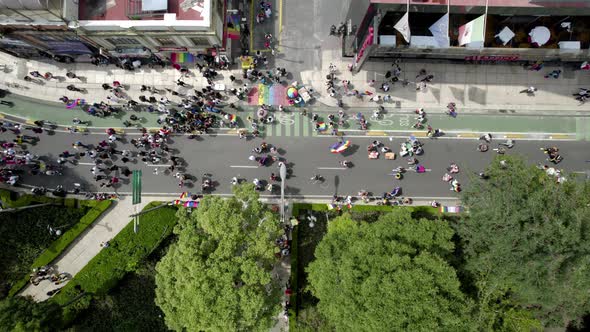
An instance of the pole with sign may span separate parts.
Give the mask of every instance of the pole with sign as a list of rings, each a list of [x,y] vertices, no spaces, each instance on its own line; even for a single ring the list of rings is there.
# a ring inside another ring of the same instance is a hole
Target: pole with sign
[[[141,203],[141,182],[142,170],[135,170],[132,174],[132,203],[134,206],[134,210],[136,215],[134,218],[134,232],[137,233],[138,231],[139,217],[137,214],[138,205]]]

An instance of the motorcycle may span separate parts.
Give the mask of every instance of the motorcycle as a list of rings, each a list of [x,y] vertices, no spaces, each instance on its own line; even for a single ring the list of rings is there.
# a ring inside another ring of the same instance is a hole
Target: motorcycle
[[[453,163],[451,163],[450,167],[447,168],[447,171],[449,171],[449,173],[454,174],[459,173],[459,168],[457,164]]]
[[[402,191],[402,188],[400,187],[396,187],[388,194],[392,197],[396,197],[400,195],[401,195]]]

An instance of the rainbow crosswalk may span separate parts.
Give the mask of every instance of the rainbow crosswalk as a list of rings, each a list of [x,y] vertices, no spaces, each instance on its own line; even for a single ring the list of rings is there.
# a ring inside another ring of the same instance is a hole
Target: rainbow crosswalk
[[[264,104],[269,105],[289,105],[289,101],[286,94],[287,87],[279,84],[274,84],[270,86],[263,84],[259,84],[252,88],[248,96],[248,103],[251,105],[260,105]]]

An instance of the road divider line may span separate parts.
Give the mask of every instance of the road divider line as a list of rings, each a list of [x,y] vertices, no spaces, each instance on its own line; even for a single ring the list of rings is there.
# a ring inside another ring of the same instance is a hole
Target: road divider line
[[[574,134],[553,134],[548,137],[551,139],[575,139],[576,137],[576,135]]]
[[[96,166],[96,164],[94,163],[77,163],[77,165],[90,166]]]
[[[248,165],[232,165],[229,167],[234,168],[259,168],[258,166]]]
[[[457,134],[457,137],[468,138],[479,138],[480,136],[479,134],[475,133],[470,133],[462,132]]]
[[[366,136],[387,136],[387,133],[384,131],[368,131],[366,134]]]
[[[171,165],[163,164],[146,164],[147,167],[168,167]]]
[[[508,134],[503,137],[505,138],[522,138],[527,137],[523,134]]]
[[[317,169],[328,170],[345,170],[348,168],[340,167],[317,167]]]

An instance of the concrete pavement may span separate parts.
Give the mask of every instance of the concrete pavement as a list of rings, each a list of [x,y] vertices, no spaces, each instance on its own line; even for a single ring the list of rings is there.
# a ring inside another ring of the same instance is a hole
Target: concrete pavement
[[[424,68],[435,76],[433,83],[429,85],[425,92],[417,91],[412,83],[404,88],[398,82],[389,93],[397,103],[385,104],[388,108],[414,109],[421,106],[432,112],[441,112],[450,101],[457,103],[459,113],[506,110],[510,113],[534,113],[539,111],[561,113],[590,112],[590,103],[579,105],[571,95],[581,87],[590,87],[590,72],[562,68],[564,74],[558,79],[543,79],[544,73],[558,67],[546,67],[544,71],[537,72],[524,70],[522,66],[513,64],[483,65],[440,63],[427,63],[417,60],[404,60],[400,65],[402,69],[402,77],[412,81],[419,70]],[[0,52],[0,63],[6,64],[13,70],[4,74],[0,84],[0,88],[7,88],[13,93],[45,101],[58,102],[59,97],[66,95],[70,98],[83,98],[89,102],[106,101],[109,93],[100,86],[104,83],[110,84],[115,80],[129,86],[128,95],[137,102],[139,95],[148,95],[140,90],[141,84],[161,88],[176,89],[175,81],[181,76],[176,69],[153,69],[145,68],[132,72],[119,69],[113,66],[102,67],[81,63],[70,64],[50,63],[16,58]],[[338,67],[338,80],[350,80],[353,88],[362,91],[376,92],[376,87],[370,88],[367,81],[375,79],[378,87],[383,80],[385,72],[391,68],[391,61],[373,61],[366,64],[358,74],[352,75],[346,68],[351,59],[341,59],[339,49],[319,49],[315,51],[320,61],[315,60],[311,64],[307,54],[298,59],[298,52],[291,53],[285,38],[283,55],[278,55],[275,62],[291,71],[292,78],[316,90],[315,97],[319,104],[334,106],[337,100],[328,96],[325,90],[325,78],[330,62]],[[33,70],[52,73],[61,79],[46,81],[41,85],[25,82],[22,78]],[[351,96],[344,98],[344,103],[353,110],[358,107],[375,107],[375,103],[369,101],[367,97],[360,99]],[[191,85],[191,89],[179,88],[180,92],[189,92],[193,88],[199,89],[206,86],[206,80],[194,69],[194,75],[184,81]],[[240,68],[221,72],[218,83],[225,83],[228,87],[233,86],[228,76],[242,77]],[[534,98],[518,92],[530,85],[538,87],[539,91]],[[87,93],[70,92],[65,89],[69,83],[87,89]],[[85,79],[81,81],[64,77],[69,69]],[[171,101],[180,101],[179,97],[168,95]],[[22,88],[6,87],[15,82]],[[291,62],[298,62],[297,66],[287,66]],[[227,102],[235,102],[234,96]],[[340,93],[345,93],[344,89],[340,88]],[[300,72],[292,71],[296,67]]]
[[[504,64],[488,65],[458,64],[440,61],[439,62],[405,59],[399,64],[403,72],[399,80],[407,79],[411,83],[404,87],[400,82],[393,85],[387,94],[379,89],[387,71],[392,69],[392,61],[376,60],[367,62],[359,73],[353,74],[346,69],[353,59],[341,58],[339,50],[322,50],[321,55],[321,70],[307,70],[301,72],[301,82],[310,85],[319,93],[315,97],[323,104],[335,106],[337,101],[326,93],[325,78],[330,63],[334,63],[338,69],[337,75],[339,96],[343,96],[343,103],[351,108],[377,104],[369,101],[370,96],[366,96],[362,99],[352,96],[346,96],[346,91],[339,82],[346,80],[351,81],[351,88],[362,92],[367,91],[382,96],[389,94],[396,103],[393,107],[412,108],[424,107],[427,111],[444,110],[449,102],[456,102],[459,113],[466,110],[507,110],[519,113],[534,113],[538,111],[549,111],[558,114],[563,110],[589,112],[590,103],[580,105],[572,96],[581,87],[590,88],[590,71],[573,70],[570,68],[547,66],[540,72],[526,70],[519,64]],[[417,91],[415,82],[417,73],[423,68],[435,76],[433,82],[428,84],[426,91]],[[543,75],[555,69],[561,69],[563,73],[559,79],[545,79]],[[530,86],[536,86],[539,90],[533,98],[519,92]],[[368,82],[372,80],[376,81],[375,87],[371,87]]]
[[[118,200],[114,201],[112,206],[105,212],[54,261],[50,265],[60,272],[65,272],[74,276],[93,258],[103,249],[99,244],[110,240],[118,234],[132,219],[128,216],[134,213],[135,209],[131,202],[131,196],[123,196]],[[46,293],[51,290],[63,287],[65,283],[57,286],[48,280],[44,280],[37,286],[29,284],[18,294],[24,296],[31,296],[37,301],[45,301],[48,297]],[[153,197],[144,197],[138,208],[139,211],[151,201],[164,201],[169,200],[169,197]]]

